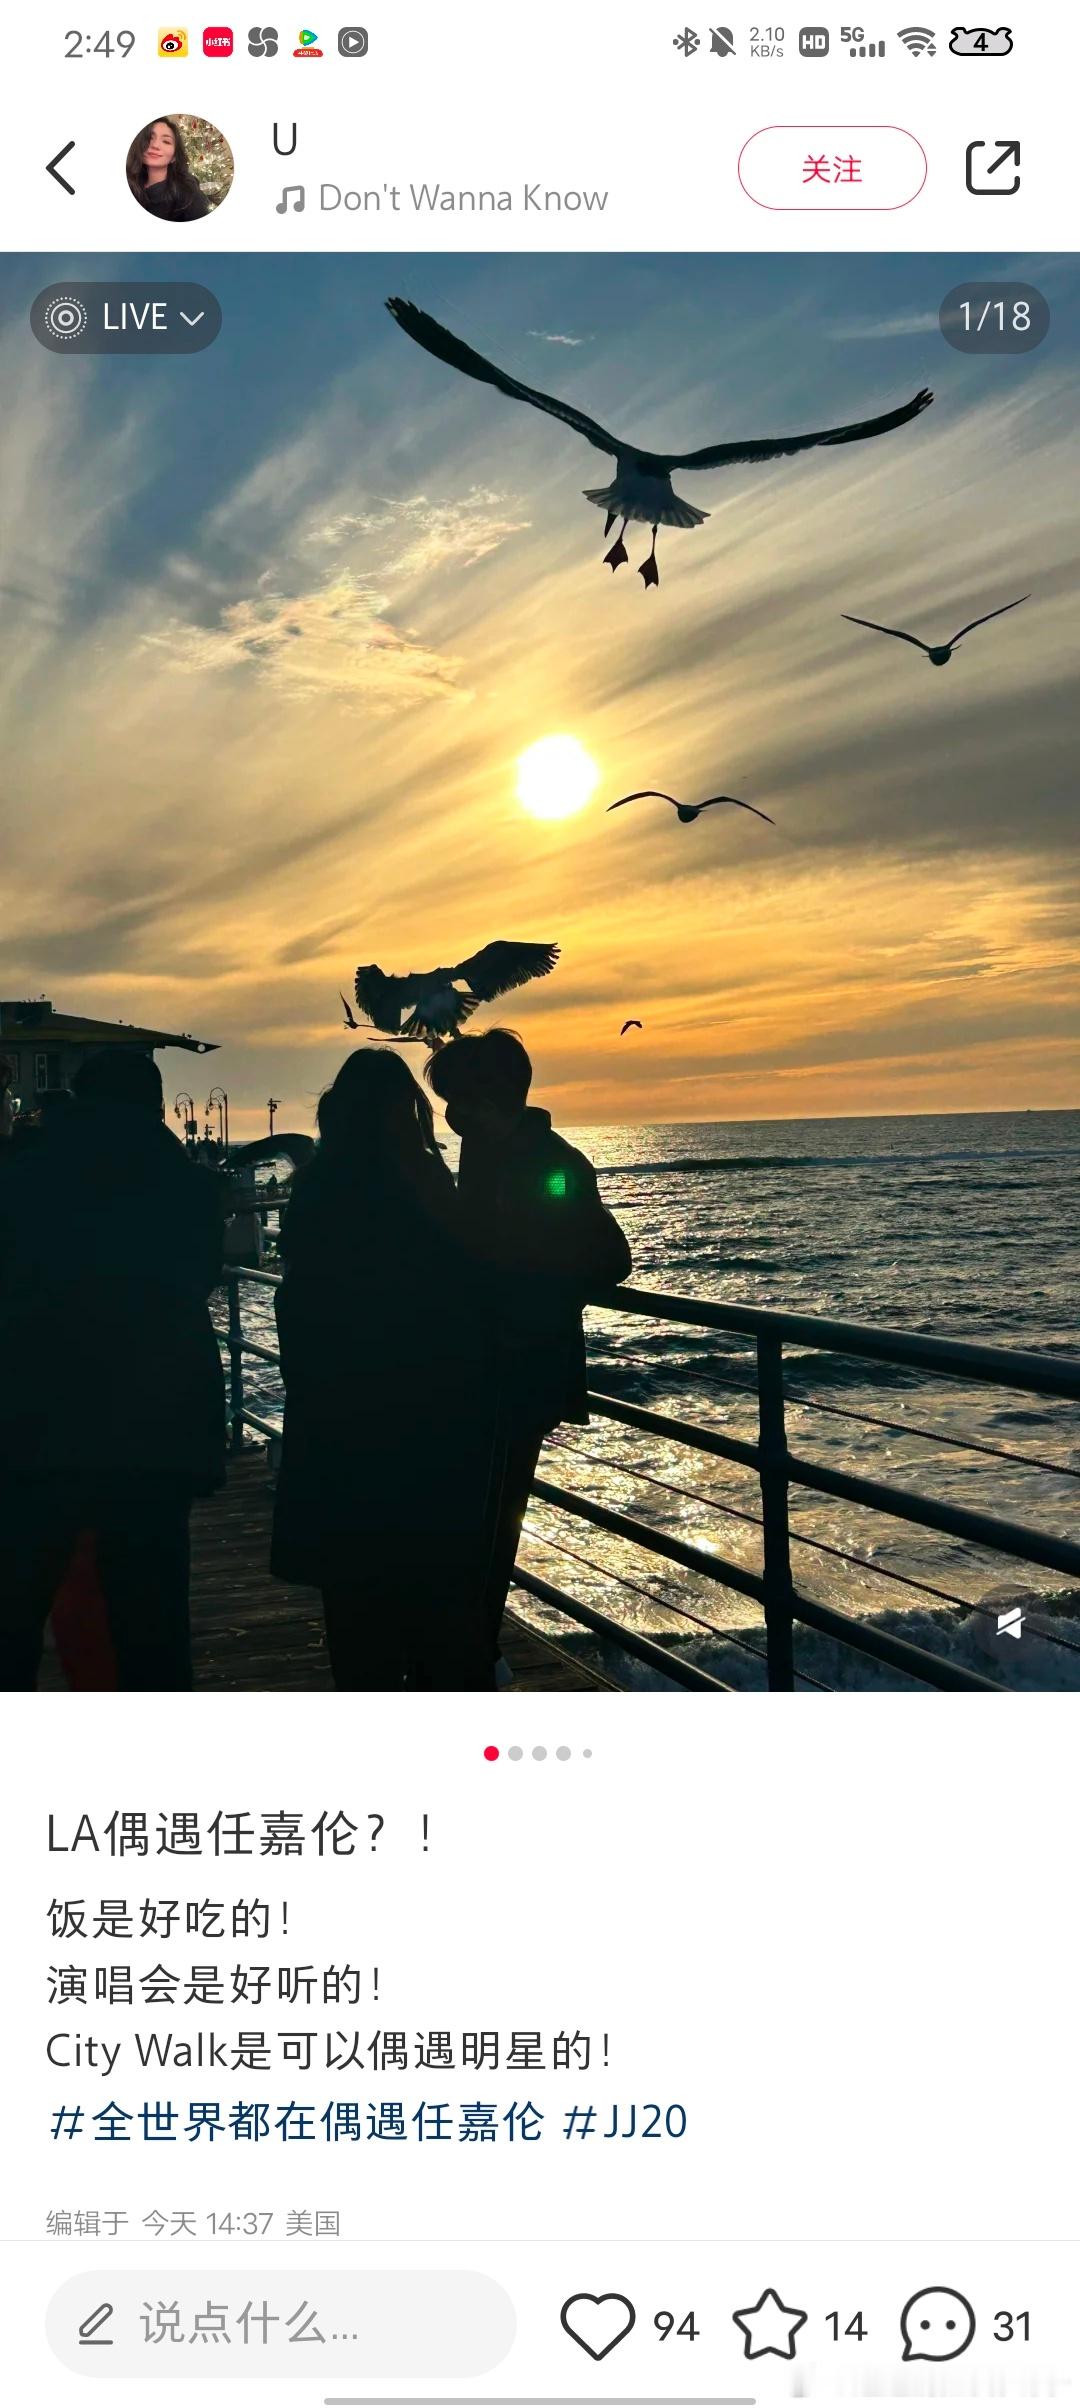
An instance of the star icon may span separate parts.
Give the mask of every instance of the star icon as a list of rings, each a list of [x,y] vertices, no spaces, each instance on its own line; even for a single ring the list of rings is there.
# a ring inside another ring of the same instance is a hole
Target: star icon
[[[763,2292],[756,2306],[735,2312],[733,2320],[745,2335],[745,2357],[749,2360],[771,2354],[792,2361],[796,2354],[795,2336],[807,2321],[806,2312],[785,2307],[775,2289],[769,2288]]]

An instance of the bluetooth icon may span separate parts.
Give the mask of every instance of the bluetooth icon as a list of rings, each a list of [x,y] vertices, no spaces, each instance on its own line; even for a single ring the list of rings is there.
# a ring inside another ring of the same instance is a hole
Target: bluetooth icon
[[[691,56],[700,48],[700,36],[691,27],[685,27],[681,34],[673,38],[673,47],[682,51],[687,59]]]

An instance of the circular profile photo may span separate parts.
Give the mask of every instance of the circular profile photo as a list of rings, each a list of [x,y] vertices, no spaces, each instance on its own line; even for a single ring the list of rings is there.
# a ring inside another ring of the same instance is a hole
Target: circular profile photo
[[[146,122],[131,144],[126,161],[127,182],[137,203],[150,214],[164,222],[186,224],[208,217],[226,198],[233,182],[234,164],[232,150],[220,130],[210,122],[194,115],[174,113]]]

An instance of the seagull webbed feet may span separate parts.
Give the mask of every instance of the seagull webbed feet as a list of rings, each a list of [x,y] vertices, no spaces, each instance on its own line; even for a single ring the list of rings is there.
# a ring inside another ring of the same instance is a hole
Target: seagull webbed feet
[[[659,570],[655,555],[658,528],[655,524],[652,529],[652,548],[648,557],[638,568],[646,589],[658,585],[660,581]]]
[[[628,520],[624,517],[620,534],[615,543],[604,556],[604,564],[610,566],[614,573],[620,565],[627,564],[629,556],[623,540]],[[610,532],[614,514],[609,514],[605,528],[605,535]]]

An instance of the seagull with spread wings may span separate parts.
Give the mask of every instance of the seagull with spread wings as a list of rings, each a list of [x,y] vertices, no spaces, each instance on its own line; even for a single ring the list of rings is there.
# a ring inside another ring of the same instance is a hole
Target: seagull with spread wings
[[[634,1029],[642,1030],[643,1025],[639,1018],[629,1018],[623,1024],[620,1031],[620,1037],[624,1037],[629,1030]]]
[[[1027,594],[979,618],[965,626],[944,645],[930,646],[912,634],[857,617],[852,614],[840,614],[849,622],[904,641],[923,651],[935,667],[947,665],[960,641],[980,626],[1014,609],[1032,597]]]
[[[689,528],[702,524],[708,514],[676,494],[671,481],[673,471],[694,471],[773,460],[817,447],[836,446],[879,436],[916,418],[934,399],[929,389],[920,390],[909,402],[882,416],[808,434],[722,443],[683,453],[652,453],[609,432],[584,411],[528,385],[495,366],[412,303],[396,296],[385,304],[398,325],[417,343],[449,366],[561,420],[617,463],[615,479],[603,488],[585,490],[585,498],[606,512],[605,537],[620,517],[622,524],[616,542],[604,557],[613,571],[629,560],[623,538],[631,520],[652,527],[652,550],[638,570],[647,588],[659,584],[655,539],[660,525]]]
[[[749,811],[771,825],[777,824],[769,816],[755,806],[727,794],[707,798],[698,804],[686,804],[662,790],[636,790],[612,803],[607,809],[610,813],[638,799],[661,799],[675,807],[680,823],[689,824],[694,822],[704,810],[723,803]]]
[[[558,944],[497,940],[456,965],[400,976],[385,973],[376,965],[359,966],[355,980],[356,1001],[362,1013],[385,1035],[438,1043],[456,1034],[481,1001],[489,1001],[552,971],[559,956]]]

